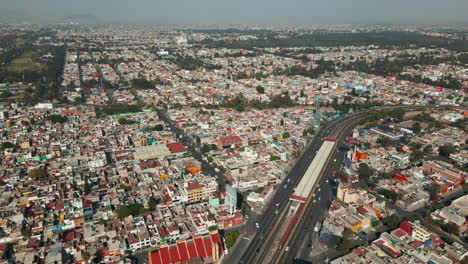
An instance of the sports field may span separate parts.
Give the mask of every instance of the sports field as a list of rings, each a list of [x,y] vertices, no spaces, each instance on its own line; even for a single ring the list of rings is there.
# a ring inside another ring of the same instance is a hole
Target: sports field
[[[26,53],[16,58],[7,65],[7,69],[10,71],[18,72],[29,71],[38,71],[42,70],[44,66],[43,64],[34,62],[32,53]]]

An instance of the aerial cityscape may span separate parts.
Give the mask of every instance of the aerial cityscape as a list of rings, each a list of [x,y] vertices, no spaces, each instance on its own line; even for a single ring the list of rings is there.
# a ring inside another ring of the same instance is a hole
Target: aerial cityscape
[[[24,0],[5,4],[0,21],[0,263],[75,263],[148,264],[327,263],[339,264],[396,263],[468,264],[468,36],[467,3],[449,3],[445,11],[453,9],[453,16],[436,14],[434,1],[428,0],[428,9],[416,12],[412,3],[402,14],[390,8],[386,15],[358,19],[341,11],[339,18],[309,22],[303,12],[289,10],[275,1],[255,19],[252,14],[260,9],[257,2],[246,13],[220,15],[221,8],[238,12],[236,4],[213,4],[200,0],[200,7],[190,2],[178,15],[171,16],[180,4],[167,4],[167,14],[159,8],[154,16],[149,14],[154,4],[140,2],[141,16],[124,14],[124,1],[116,1],[113,14],[102,13],[102,4],[82,9],[77,2],[72,12],[54,0],[44,2],[46,7]],[[324,17],[329,4],[319,3],[325,12],[312,11],[315,17]]]

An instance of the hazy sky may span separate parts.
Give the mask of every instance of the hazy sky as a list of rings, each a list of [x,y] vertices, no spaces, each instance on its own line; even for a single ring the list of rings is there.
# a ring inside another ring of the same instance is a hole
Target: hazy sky
[[[0,15],[9,15],[20,14],[35,17],[56,17],[79,14],[93,14],[104,22],[132,22],[190,24],[216,23],[223,24],[250,24],[254,23],[265,24],[271,23],[284,24],[345,23],[468,23],[468,0],[0,0]]]

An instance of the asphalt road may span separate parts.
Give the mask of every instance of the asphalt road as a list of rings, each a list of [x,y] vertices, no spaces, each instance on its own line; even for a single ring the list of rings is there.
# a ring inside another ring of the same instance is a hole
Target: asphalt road
[[[255,257],[260,250],[261,245],[264,243],[263,239],[269,236],[270,229],[278,219],[275,215],[276,210],[282,211],[288,208],[290,203],[289,197],[293,192],[294,188],[301,178],[312,161],[326,136],[335,128],[350,118],[356,117],[363,113],[357,112],[331,121],[319,130],[313,139],[290,172],[286,179],[288,179],[278,186],[278,190],[259,222],[259,227],[251,241],[248,242],[249,246],[245,252],[240,251],[244,248],[235,249],[236,251],[230,254],[243,256],[239,259],[239,263],[255,263]],[[313,211],[322,213],[327,211],[329,202],[325,202],[331,199],[325,195],[324,198],[317,201],[317,208]],[[325,186],[321,191],[328,194],[329,197],[332,194],[330,186]],[[314,225],[313,223],[310,227],[311,231]],[[317,197],[324,195],[322,194],[318,194]],[[307,232],[302,232],[303,234],[307,234]],[[314,215],[312,212],[310,216]]]
[[[336,186],[331,186],[331,183],[335,180],[332,176],[332,171],[340,169],[344,161],[345,155],[341,152],[335,152],[332,157],[329,165],[326,169],[324,175],[326,176],[321,178],[319,186],[320,186],[320,192],[318,188],[317,189],[315,197],[320,197],[314,199],[315,201],[309,207],[304,209],[305,210],[304,217],[298,221],[296,230],[301,230],[293,234],[289,244],[288,243],[289,249],[282,257],[280,263],[291,263],[295,259],[306,259],[311,250],[309,244],[312,243],[313,231],[316,222],[320,222],[322,223],[326,216],[330,205],[335,195],[335,190]],[[343,132],[343,136],[340,141],[337,141],[337,146],[344,144],[343,140],[349,135],[351,134],[352,128],[350,128]]]
[[[271,233],[276,231],[271,229],[279,219],[275,215],[275,210],[284,211],[290,204],[289,197],[293,192],[294,188],[305,172],[322,143],[323,139],[327,137],[331,131],[337,129],[347,135],[352,131],[353,127],[349,127],[344,132],[345,126],[339,127],[349,120],[357,119],[363,115],[375,112],[400,108],[407,109],[424,109],[428,107],[420,106],[385,106],[366,110],[358,111],[333,120],[328,123],[317,133],[287,177],[288,180],[279,185],[278,191],[273,198],[270,204],[258,221],[259,227],[253,237],[248,243],[247,249],[243,252],[245,247],[239,247],[229,254],[238,255],[242,255],[238,262],[223,262],[226,263],[256,263],[256,257],[264,254],[265,249],[261,246],[268,243],[263,239],[273,239]],[[300,251],[303,246],[308,244],[303,241],[311,237],[311,230],[315,224],[315,222],[323,219],[325,213],[328,209],[330,202],[330,195],[334,194],[328,189],[327,182],[320,191],[324,192],[317,195],[322,198],[315,203],[311,203],[309,208],[305,208],[304,216],[298,222],[298,231],[291,235],[293,236],[290,242],[289,249],[282,257],[278,263],[291,263],[295,257],[301,255]],[[336,156],[336,162],[331,162],[325,171],[325,175],[330,175],[333,170],[337,169],[341,166],[343,155],[334,153],[333,160]],[[321,187],[326,180],[323,176],[319,183]],[[436,106],[427,106],[432,107],[436,108]],[[340,136],[340,139],[345,138]]]
[[[207,161],[205,161],[201,153],[197,150],[193,140],[180,128],[176,125],[174,121],[171,119],[166,111],[157,108],[157,112],[161,120],[163,120],[176,135],[180,142],[186,146],[188,151],[195,159],[199,161],[203,164],[207,164]],[[227,180],[224,173],[220,172],[216,172],[213,168],[209,167],[209,168],[204,170],[210,175],[215,176],[217,180],[220,187],[224,188],[225,184],[226,184]]]

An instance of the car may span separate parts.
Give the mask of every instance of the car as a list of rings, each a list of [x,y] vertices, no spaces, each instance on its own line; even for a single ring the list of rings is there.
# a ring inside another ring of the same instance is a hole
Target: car
[[[279,203],[276,203],[276,207],[280,206],[279,205]]]
[[[278,210],[277,211],[276,209],[275,214],[278,214]]]
[[[259,224],[257,222],[256,224],[256,228],[259,228]]]

